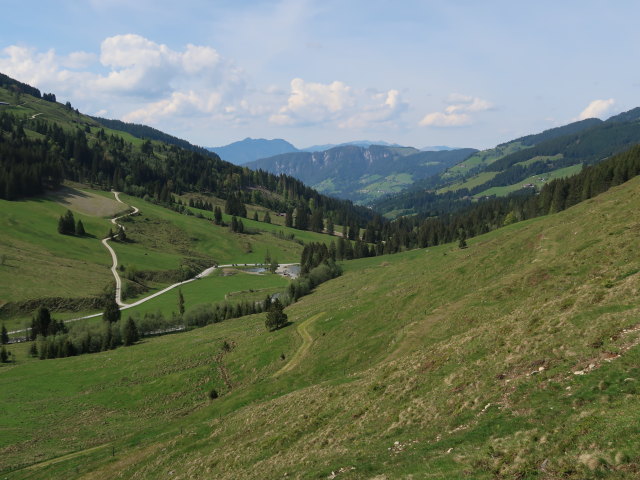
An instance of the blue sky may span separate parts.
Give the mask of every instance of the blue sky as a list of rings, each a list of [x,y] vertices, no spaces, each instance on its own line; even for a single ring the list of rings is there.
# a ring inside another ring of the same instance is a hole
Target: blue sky
[[[285,138],[299,147],[364,139],[381,140],[419,147],[438,145],[484,147],[590,116],[605,117],[640,105],[640,67],[635,57],[640,41],[640,3],[633,1],[478,1],[285,0],[281,1],[125,0],[3,0],[3,26],[0,30],[0,71],[67,100],[83,112],[150,125],[203,146],[223,145],[246,137]]]

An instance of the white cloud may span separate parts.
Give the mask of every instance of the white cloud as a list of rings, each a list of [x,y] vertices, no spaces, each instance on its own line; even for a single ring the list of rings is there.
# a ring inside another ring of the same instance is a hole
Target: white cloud
[[[577,119],[582,120],[589,118],[599,118],[611,112],[612,108],[616,101],[612,98],[605,100],[601,99],[593,100],[580,114]]]
[[[58,56],[53,49],[42,53],[26,47],[10,46],[0,52],[0,71],[45,90],[53,91],[61,99],[70,99],[72,103],[87,111],[98,111],[108,109],[114,115],[131,120],[157,123],[163,117],[186,115],[194,116],[227,115],[233,110],[228,108],[241,101],[245,93],[244,73],[230,61],[222,57],[215,49],[208,46],[187,45],[181,52],[138,35],[126,34],[107,38],[101,43],[99,56],[85,52],[74,52],[66,56]]]
[[[470,125],[473,123],[473,119],[469,113],[474,113],[486,111],[493,109],[494,105],[490,102],[481,98],[457,93],[451,93],[446,101],[447,105],[443,112],[433,112],[424,116],[419,123],[420,126],[445,127],[457,127]]]
[[[426,115],[419,123],[420,126],[447,127],[453,127],[466,126],[472,123],[471,117],[467,114],[434,112]]]
[[[373,124],[392,121],[405,111],[407,106],[401,99],[398,91],[393,89],[383,93],[361,91],[353,88],[343,82],[337,81],[327,84],[307,82],[299,78],[291,80],[289,97],[286,104],[268,119],[275,125],[316,125],[332,123],[341,128],[364,128]]]
[[[344,129],[363,129],[372,127],[395,128],[408,106],[397,89],[384,91],[359,89],[337,80],[329,83],[311,82],[295,77],[286,89],[274,84],[249,88],[245,73],[212,47],[190,44],[181,49],[174,49],[136,34],[125,34],[106,38],[100,45],[99,54],[80,51],[61,56],[53,50],[42,52],[23,46],[10,46],[0,51],[0,71],[43,90],[54,92],[60,101],[70,100],[74,107],[86,112],[100,112],[100,115],[174,130],[176,125],[195,124],[199,126],[224,121],[226,126],[241,125],[253,120],[267,120],[271,127],[323,125]]]

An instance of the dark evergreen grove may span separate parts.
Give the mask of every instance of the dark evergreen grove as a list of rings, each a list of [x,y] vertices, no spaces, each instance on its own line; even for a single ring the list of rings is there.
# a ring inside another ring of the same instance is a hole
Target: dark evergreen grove
[[[65,214],[60,216],[58,223],[58,233],[66,235],[72,235],[76,234],[77,230],[77,226],[73,214],[69,209]],[[84,234],[84,229],[80,221],[79,226],[82,227],[82,234]]]

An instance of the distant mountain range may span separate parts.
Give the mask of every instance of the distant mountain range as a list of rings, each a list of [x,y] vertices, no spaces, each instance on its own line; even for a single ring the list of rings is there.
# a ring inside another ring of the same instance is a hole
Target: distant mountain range
[[[384,141],[374,141],[364,140],[335,144],[314,145],[306,148],[299,149],[289,142],[282,139],[255,139],[247,137],[243,140],[232,143],[228,145],[217,147],[207,147],[208,151],[214,152],[224,160],[240,165],[260,159],[286,153],[299,152],[317,152],[329,150],[333,148],[345,146],[355,146],[367,148],[373,145],[377,145],[389,147],[404,147],[396,143],[392,144]],[[457,148],[445,146],[428,146],[419,150],[424,151],[445,151],[456,150]]]
[[[316,145],[305,148],[300,150],[306,152],[314,152],[325,151],[333,148],[345,146],[357,146],[366,148],[373,145],[377,145],[389,147],[404,147],[396,143],[392,144],[384,141],[377,141],[361,140],[359,141],[354,141],[337,144],[332,144]]]
[[[478,199],[495,196],[520,195],[533,194],[551,180],[577,174],[582,168],[599,162],[640,143],[640,107],[612,117],[605,121],[595,118],[586,119],[539,133],[525,136],[473,154],[463,161],[436,175],[418,181],[405,191],[393,197],[383,198],[371,205],[375,209],[389,215],[421,213],[427,215],[437,215],[442,212],[442,204],[451,209],[454,204],[466,204],[471,198]]]
[[[392,193],[397,193],[417,180],[437,174],[469,157],[478,150],[472,149],[461,149],[446,151],[431,151],[423,152],[412,147],[403,147],[372,145],[366,147],[354,145],[343,145],[319,152],[290,152],[250,162],[244,165],[252,169],[260,169],[276,174],[283,173],[297,178],[323,193],[363,204],[367,204],[380,197]]]

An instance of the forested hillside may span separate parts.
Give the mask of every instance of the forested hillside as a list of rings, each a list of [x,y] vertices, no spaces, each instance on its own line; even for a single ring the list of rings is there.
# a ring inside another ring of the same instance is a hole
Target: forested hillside
[[[353,205],[349,202],[324,196],[291,176],[271,174],[263,171],[253,171],[224,162],[216,154],[188,145],[182,149],[182,141],[178,141],[147,127],[111,122],[112,127],[124,126],[124,131],[109,128],[67,106],[32,96],[27,92],[38,93],[14,84],[15,92],[0,88],[0,100],[6,100],[7,105],[0,106],[0,198],[13,199],[40,194],[46,189],[55,189],[64,179],[115,189],[140,197],[148,196],[164,203],[172,203],[173,196],[188,192],[202,192],[226,198],[233,194],[239,196],[241,201],[254,203],[281,212],[299,211],[310,215],[317,210],[324,221],[330,217],[337,224],[365,223],[372,216],[369,210]],[[149,134],[159,140],[129,136],[129,131],[137,135]]]
[[[442,174],[417,183],[400,194],[384,198],[373,204],[376,209],[390,215],[401,213],[421,213],[428,214],[446,201],[452,211],[467,207],[469,197],[480,198],[537,192],[549,181],[578,173],[585,166],[592,165],[623,151],[640,142],[639,115],[635,109],[603,122],[597,119],[589,119],[514,140],[487,151],[477,153],[462,164],[464,169],[453,167]]]
[[[461,149],[445,151],[430,151],[422,152],[410,147],[396,147],[373,145],[365,147],[354,145],[345,145],[318,152],[297,152],[281,154],[247,163],[246,167],[265,170],[277,174],[285,174],[297,178],[324,193],[366,204],[382,196],[397,192],[416,181],[436,174],[464,160],[477,151],[473,149]]]

